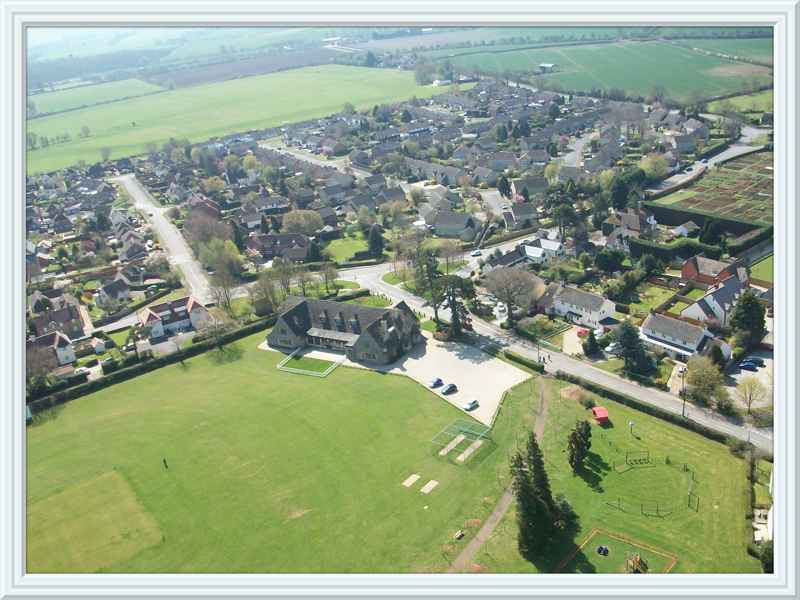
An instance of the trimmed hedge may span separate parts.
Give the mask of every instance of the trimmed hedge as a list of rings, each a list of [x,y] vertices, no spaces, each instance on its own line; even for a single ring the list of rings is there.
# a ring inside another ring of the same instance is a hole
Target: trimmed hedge
[[[517,238],[521,238],[538,231],[539,227],[537,226],[518,230],[507,233],[489,237],[488,239],[484,239],[480,245],[481,248],[485,248],[490,245],[497,245]]]
[[[692,238],[681,238],[680,240],[666,244],[659,244],[636,238],[629,238],[628,241],[631,256],[638,259],[641,255],[649,253],[662,260],[671,261],[676,258],[685,259],[702,252],[709,258],[717,259],[723,254],[720,246],[705,244]]]
[[[101,378],[90,381],[61,392],[54,393],[28,404],[33,414],[37,413],[57,405],[64,403],[154,370],[196,356],[216,347],[216,340],[207,340],[189,346],[177,352],[149,359],[128,367],[121,368]],[[221,337],[220,343],[226,344],[271,327],[276,322],[277,317],[273,315],[266,318],[227,333]]]
[[[503,355],[508,359],[539,373],[545,373],[545,368],[543,364],[523,356],[515,352],[508,350],[504,350]]]
[[[360,288],[333,297],[330,299],[341,302],[372,295],[371,294],[370,290],[366,288]]]
[[[554,374],[558,379],[576,384],[596,394],[656,417],[665,420],[701,435],[716,442],[724,443],[731,447],[736,444],[739,440],[711,429],[694,421],[685,418],[679,414],[675,414],[653,405],[647,404],[631,396],[559,370]]]

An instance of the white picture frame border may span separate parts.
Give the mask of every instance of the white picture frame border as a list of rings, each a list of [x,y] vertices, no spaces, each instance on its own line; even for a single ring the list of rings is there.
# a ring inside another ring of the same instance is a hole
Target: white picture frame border
[[[7,292],[0,295],[0,321],[4,338],[0,359],[0,599],[59,597],[230,597],[241,596],[304,597],[336,596],[497,597],[505,596],[580,597],[589,594],[596,597],[797,597],[798,492],[796,435],[800,428],[795,400],[800,399],[797,306],[799,261],[797,237],[800,232],[797,177],[799,0],[744,1],[738,0],[560,1],[548,3],[451,1],[323,1],[223,2],[164,0],[76,1],[0,0],[0,228],[0,268]],[[684,25],[770,25],[774,27],[775,151],[775,312],[781,327],[774,332],[775,346],[774,513],[775,573],[771,575],[650,575],[644,578],[619,575],[26,575],[24,571],[25,492],[24,355],[25,294],[24,275],[24,219],[25,169],[24,34],[28,26],[335,25]]]

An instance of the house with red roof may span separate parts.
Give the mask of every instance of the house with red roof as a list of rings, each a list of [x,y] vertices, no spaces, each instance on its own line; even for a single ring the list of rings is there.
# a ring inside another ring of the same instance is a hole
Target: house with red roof
[[[203,329],[210,323],[211,317],[206,307],[192,296],[187,296],[182,298],[148,306],[139,311],[138,315],[141,326],[150,327],[150,338],[162,338],[178,332]]]

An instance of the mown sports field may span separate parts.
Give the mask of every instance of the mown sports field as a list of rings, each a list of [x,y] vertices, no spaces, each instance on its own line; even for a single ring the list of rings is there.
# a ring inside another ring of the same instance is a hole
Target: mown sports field
[[[587,92],[594,88],[605,89],[615,88],[624,90],[629,94],[647,96],[657,84],[666,88],[668,97],[678,100],[687,100],[695,93],[708,97],[742,90],[754,81],[764,84],[771,81],[770,69],[760,66],[733,62],[712,56],[705,55],[677,45],[663,42],[626,42],[602,44],[567,46],[505,52],[491,52],[458,55],[448,59],[454,66],[491,73],[509,72],[531,76],[534,69],[541,63],[555,63],[559,72],[544,76],[544,81],[557,82],[565,89]]]
[[[28,572],[443,572],[452,556],[443,550],[457,530],[475,528],[499,499],[507,481],[506,450],[532,421],[533,384],[527,384],[506,404],[489,441],[465,465],[439,456],[430,439],[457,419],[470,419],[433,393],[404,377],[339,366],[326,378],[280,372],[275,368],[283,354],[256,349],[264,333],[237,341],[222,356],[216,351],[150,373],[65,404],[56,417],[28,429]],[[439,483],[427,496],[419,490],[432,479]],[[401,484],[413,473],[421,477],[410,489]]]
[[[650,561],[651,572],[664,572],[675,557],[669,572],[740,573],[760,572],[759,562],[745,552],[753,533],[745,516],[748,510],[749,496],[745,462],[733,456],[725,446],[627,407],[558,382],[550,396],[542,448],[553,493],[564,495],[578,514],[580,530],[548,548],[547,554],[533,564],[523,559],[517,549],[516,513],[514,505],[475,558],[471,571],[502,572],[622,573],[625,552],[638,552]],[[577,420],[589,420],[592,424],[592,445],[584,472],[575,476],[568,463],[566,449],[567,437]],[[577,401],[581,396],[594,399],[597,404],[608,409],[612,426],[603,428],[593,423],[591,413]],[[596,547],[601,544],[611,548],[608,558],[596,555]],[[650,464],[644,462],[644,452],[649,452]],[[688,494],[690,488],[694,495],[690,504]],[[632,435],[628,424],[634,422]]]
[[[588,413],[573,399],[559,399],[563,384],[537,377],[514,387],[507,395],[488,440],[465,464],[439,454],[443,433],[465,414],[407,378],[340,366],[326,378],[280,372],[275,367],[284,355],[256,349],[264,333],[238,340],[223,353],[215,351],[146,374],[66,404],[40,423],[28,428],[28,572],[444,572],[477,531],[509,484],[508,457],[535,424],[543,390],[551,405],[547,413],[545,455],[555,491],[564,492],[579,514],[584,534],[597,525],[679,556],[678,570],[715,572],[756,571],[758,564],[745,554],[747,523],[744,518],[747,485],[744,462],[731,456],[725,447],[636,412],[608,403],[616,428],[605,432],[618,447],[649,448],[656,455],[691,461],[699,479],[700,511],[682,509],[688,477],[673,467],[586,480],[572,476],[561,453],[568,428]],[[507,517],[478,560],[489,570],[529,572],[536,569],[516,555],[513,516]],[[675,512],[671,518],[655,519],[611,508],[605,502],[651,500],[656,495]],[[600,465],[620,459],[597,434],[594,448]],[[636,420],[640,444],[625,439],[627,418]],[[573,547],[567,544],[553,553],[551,567]],[[420,489],[431,480],[439,482],[427,496]],[[409,488],[402,485],[414,473],[420,476]],[[459,528],[467,533],[461,542],[452,537]]]
[[[149,143],[163,144],[171,137],[199,142],[212,137],[310,119],[340,111],[348,101],[358,108],[367,108],[377,104],[444,93],[446,88],[416,85],[413,72],[332,65],[311,67],[176,90],[32,120],[28,123],[29,131],[50,137],[70,132],[71,141],[28,152],[28,170],[33,173],[53,170],[75,164],[80,160],[92,163],[100,161],[102,147],[111,147],[111,158],[142,154]],[[84,139],[77,136],[84,125],[89,127],[91,135]]]

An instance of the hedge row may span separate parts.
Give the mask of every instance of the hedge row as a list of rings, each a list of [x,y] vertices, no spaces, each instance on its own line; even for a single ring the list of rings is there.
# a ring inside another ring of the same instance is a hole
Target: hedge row
[[[508,359],[535,371],[539,373],[545,373],[545,368],[543,364],[512,351],[508,350],[504,350],[503,355]]]
[[[596,394],[625,405],[645,413],[667,421],[699,434],[711,440],[727,444],[732,447],[737,445],[739,440],[714,430],[682,416],[665,410],[659,407],[648,404],[628,395],[573,375],[558,370],[555,375],[558,379],[576,384]]]
[[[55,393],[30,403],[29,407],[34,414],[46,409],[75,399],[140,375],[203,353],[217,346],[217,340],[207,340],[189,346],[177,352],[149,359],[129,367],[122,368],[105,376],[71,388],[65,391]],[[274,324],[277,319],[274,315],[224,334],[219,340],[219,344],[226,344],[266,329]]]
[[[722,253],[720,246],[705,244],[691,238],[683,238],[675,242],[668,244],[659,244],[636,238],[630,238],[628,241],[631,256],[638,259],[641,255],[649,253],[662,260],[671,261],[676,258],[685,259],[702,252],[709,258],[718,259]]]
[[[31,402],[45,396],[86,382],[89,374],[85,373],[75,373],[63,379],[60,379],[52,385],[48,386],[46,385],[28,390],[26,402]]]
[[[728,248],[730,255],[737,255],[749,249],[766,240],[773,238],[773,226],[763,228],[756,234],[738,243],[733,243],[729,244]]]
[[[741,235],[758,227],[758,223],[743,219],[727,216],[722,216],[715,213],[698,209],[678,208],[673,205],[665,205],[655,201],[644,201],[641,205],[653,213],[659,223],[668,226],[677,226],[691,220],[702,228],[708,220],[713,220],[722,224],[726,230],[735,235]]]
[[[492,236],[488,239],[483,240],[481,247],[485,248],[489,245],[497,245],[517,238],[521,238],[538,231],[539,227],[537,226],[510,232],[509,233]]]

